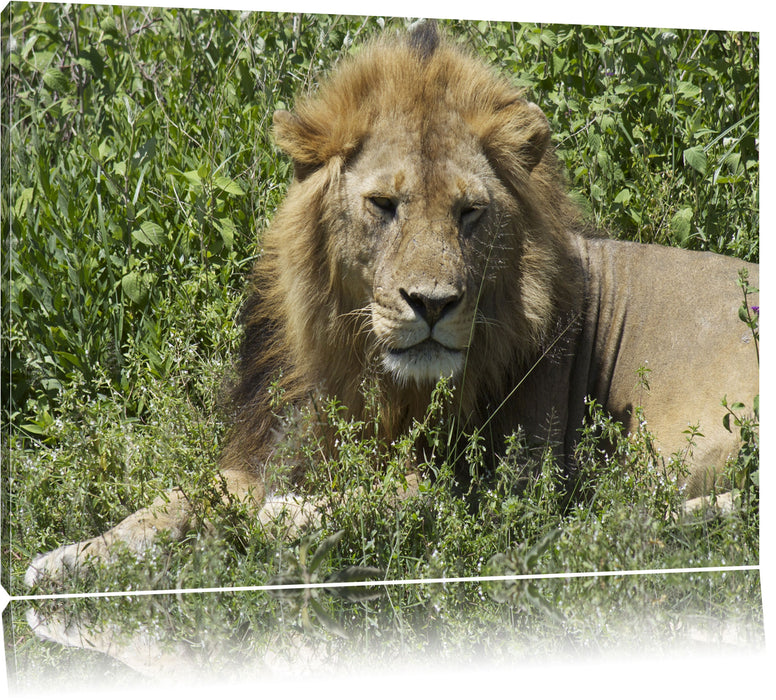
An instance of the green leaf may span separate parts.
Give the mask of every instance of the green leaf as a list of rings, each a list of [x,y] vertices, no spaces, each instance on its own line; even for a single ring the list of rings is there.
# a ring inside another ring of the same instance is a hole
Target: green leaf
[[[33,33],[27,40],[24,45],[20,53],[21,57],[26,60],[30,52],[40,35]]]
[[[181,174],[188,182],[196,186],[201,186],[202,182],[202,178],[198,170],[192,170],[181,173]]]
[[[20,426],[22,430],[34,435],[45,436],[47,435],[47,429],[36,424],[32,423],[25,423]]]
[[[380,580],[384,575],[384,571],[378,567],[352,565],[340,570],[334,572],[326,578],[326,583],[338,582],[352,582],[359,581]]]
[[[310,606],[314,612],[318,620],[329,633],[333,634],[345,639],[348,639],[348,635],[344,629],[334,618],[329,615],[315,599],[310,599]]]
[[[307,556],[309,548],[312,543],[313,535],[309,534],[302,538],[299,547],[299,551],[298,556],[299,564],[303,567],[307,567]]]
[[[627,204],[630,200],[632,196],[631,190],[627,188],[624,188],[619,191],[614,200],[615,203],[623,204]]]
[[[52,62],[55,56],[55,53],[51,51],[34,51],[31,56],[30,59],[33,66],[36,70],[42,70]]]
[[[702,146],[694,146],[683,151],[683,156],[684,162],[698,172],[705,175],[707,166],[707,156]]]
[[[150,273],[142,273],[138,271],[132,271],[123,276],[121,280],[121,287],[124,295],[136,304],[141,305],[145,303],[148,299],[149,293],[155,279],[155,276]]]
[[[311,573],[314,572],[323,560],[329,553],[339,542],[342,538],[344,534],[345,530],[340,530],[324,539],[317,549],[310,562],[308,568]]]
[[[245,191],[233,180],[224,176],[215,177],[215,183],[218,188],[225,192],[238,196],[245,196]]]
[[[114,34],[118,33],[117,25],[113,16],[111,15],[105,15],[100,21],[99,25],[101,29],[107,33]]]
[[[677,242],[683,244],[690,236],[693,217],[694,213],[692,207],[684,207],[675,213],[670,222],[669,226],[672,238]]]
[[[361,566],[350,566],[333,573],[326,578],[326,583],[332,583],[364,581],[372,581],[379,582],[384,576],[384,570],[375,567]],[[375,599],[385,595],[385,588],[376,584],[375,586],[341,587],[326,588],[328,592],[351,602],[365,601]]]
[[[686,97],[690,98],[697,97],[701,94],[701,89],[692,83],[687,81],[680,81],[677,86],[677,91],[682,97]]]
[[[14,205],[13,211],[16,217],[21,217],[25,215],[29,206],[33,200],[34,188],[25,188],[17,199]]]
[[[82,66],[85,70],[93,76],[99,79],[102,76],[104,68],[104,62],[102,57],[96,49],[92,48],[87,51],[81,53],[77,59],[77,63]]]
[[[166,241],[166,236],[163,228],[154,222],[147,221],[142,223],[139,230],[133,230],[131,234],[133,238],[142,244],[148,246],[162,246]]]
[[[141,145],[133,155],[132,159],[136,165],[145,161],[153,159],[156,153],[156,145],[157,141],[156,137],[150,137],[145,143]]]
[[[43,83],[51,90],[61,93],[65,93],[69,91],[70,85],[68,80],[64,72],[56,68],[48,68],[43,75]]]
[[[80,358],[79,358],[74,354],[70,352],[62,351],[58,351],[57,354],[58,357],[68,362],[72,365],[78,369],[83,369],[83,364]]]
[[[215,225],[219,232],[224,246],[230,251],[233,247],[236,231],[234,224],[230,219],[226,218],[224,219],[216,220]]]
[[[297,572],[292,572],[288,573],[278,574],[269,579],[268,584],[271,586],[278,586],[283,587],[276,590],[269,591],[271,596],[279,598],[288,598],[292,599],[298,597],[300,593],[299,588],[287,588],[285,587],[298,586],[304,584],[304,578]]]

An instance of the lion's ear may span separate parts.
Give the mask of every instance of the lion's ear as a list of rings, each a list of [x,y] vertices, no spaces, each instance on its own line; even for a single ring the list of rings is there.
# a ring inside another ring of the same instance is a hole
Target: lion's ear
[[[276,110],[273,116],[273,134],[276,145],[293,160],[295,177],[302,180],[334,159],[339,157],[343,162],[358,148],[359,139],[352,122],[329,116],[326,111],[314,112],[309,110],[301,116],[284,110]]]
[[[491,163],[511,180],[527,178],[542,159],[550,142],[550,127],[545,115],[537,105],[518,98],[480,121],[477,129],[484,149]]]
[[[273,135],[276,145],[291,158],[294,165],[294,172],[299,179],[303,179],[323,163],[320,144],[322,134],[315,134],[316,130],[304,122],[297,116],[286,110],[276,110],[273,115]]]

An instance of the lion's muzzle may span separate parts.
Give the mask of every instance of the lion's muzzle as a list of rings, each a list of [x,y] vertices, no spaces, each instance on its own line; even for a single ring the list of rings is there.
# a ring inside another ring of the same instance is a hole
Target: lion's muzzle
[[[432,331],[437,322],[445,314],[452,311],[462,299],[464,289],[451,287],[440,290],[436,288],[432,292],[427,292],[420,289],[413,290],[408,292],[403,287],[399,291],[400,295],[406,304],[419,316],[426,322]]]
[[[413,381],[419,384],[434,383],[442,376],[454,376],[463,369],[470,326],[464,307],[465,287],[461,284],[437,284],[401,287],[389,302],[381,304],[379,300],[372,305],[373,327],[383,347],[383,367],[401,384]]]
[[[419,384],[435,383],[442,376],[452,377],[460,373],[464,365],[465,351],[451,349],[430,338],[408,348],[386,350],[383,357],[383,366],[395,379],[398,383],[403,384],[413,381]]]

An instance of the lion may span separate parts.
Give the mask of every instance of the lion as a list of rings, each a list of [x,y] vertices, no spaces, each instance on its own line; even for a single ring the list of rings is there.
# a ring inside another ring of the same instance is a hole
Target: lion
[[[751,397],[758,393],[758,365],[751,332],[739,321],[739,270],[746,268],[751,284],[758,285],[758,266],[721,255],[613,240],[590,230],[567,194],[564,176],[552,151],[547,117],[508,80],[426,23],[403,35],[380,37],[340,64],[318,91],[299,99],[293,112],[274,113],[274,140],[292,161],[294,176],[286,197],[263,238],[263,251],[251,276],[242,317],[244,331],[234,395],[236,418],[221,463],[227,494],[251,501],[263,522],[291,508],[296,523],[315,520],[314,506],[271,493],[263,479],[277,441],[278,419],[271,403],[271,393],[298,407],[317,397],[336,396],[355,418],[365,414],[364,380],[373,381],[378,399],[381,435],[391,441],[422,417],[439,378],[451,378],[457,421],[468,430],[483,428],[489,454],[498,455],[505,437],[520,425],[527,435],[554,447],[559,458],[570,464],[590,396],[631,432],[644,415],[663,457],[686,448],[688,423],[697,428],[684,486],[688,500],[708,494],[740,444],[723,425],[722,397]],[[173,491],[97,538],[38,556],[27,571],[28,585],[108,553],[115,540],[141,551],[160,529],[181,538],[193,518],[183,493]],[[636,375],[649,370],[647,392]]]

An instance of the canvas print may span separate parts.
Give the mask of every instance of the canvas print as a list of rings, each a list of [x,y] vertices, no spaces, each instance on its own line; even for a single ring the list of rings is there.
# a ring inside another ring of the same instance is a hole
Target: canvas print
[[[643,652],[762,650],[764,640],[759,568],[759,37],[757,32],[13,2],[3,10],[3,240],[3,586],[11,597],[3,618],[9,684],[14,693],[44,692],[59,682],[127,687],[156,680],[293,678],[409,664],[503,665]]]

